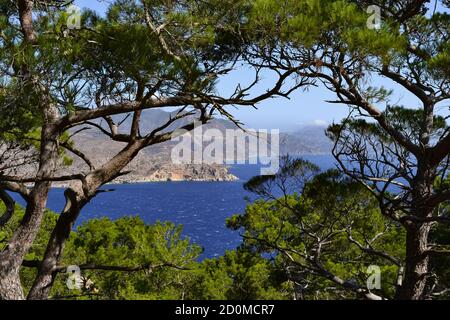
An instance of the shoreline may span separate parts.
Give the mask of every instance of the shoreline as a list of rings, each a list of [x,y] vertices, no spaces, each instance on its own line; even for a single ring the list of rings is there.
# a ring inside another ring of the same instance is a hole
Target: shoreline
[[[199,183],[203,182],[207,183],[220,182],[226,183],[243,181],[243,180],[232,174],[233,178],[227,179],[163,179],[159,180],[153,179],[142,179],[119,181],[113,181],[106,184],[103,186],[124,185],[142,184],[151,183],[170,183],[195,182]],[[51,187],[52,189],[57,188],[66,188],[70,187],[70,183],[54,183]]]

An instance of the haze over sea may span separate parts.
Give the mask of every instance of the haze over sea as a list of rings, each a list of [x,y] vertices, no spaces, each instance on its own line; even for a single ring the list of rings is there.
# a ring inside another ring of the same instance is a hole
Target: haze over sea
[[[246,197],[255,198],[252,194],[243,189],[243,184],[252,177],[259,174],[259,165],[235,165],[229,170],[241,180],[233,182],[161,182],[113,185],[105,186],[104,189],[115,189],[113,192],[100,193],[95,199],[84,208],[78,220],[77,225],[89,219],[107,217],[114,220],[124,216],[138,216],[148,223],[154,223],[158,221],[170,221],[184,226],[184,235],[204,248],[201,258],[210,258],[222,255],[225,251],[235,249],[241,242],[241,237],[239,231],[232,231],[226,228],[226,219],[235,214],[244,212],[247,202]],[[50,193],[48,208],[59,213],[64,208],[64,188],[53,188]],[[302,156],[325,170],[334,166],[334,160],[330,155]],[[15,197],[20,204],[24,204],[20,197]]]

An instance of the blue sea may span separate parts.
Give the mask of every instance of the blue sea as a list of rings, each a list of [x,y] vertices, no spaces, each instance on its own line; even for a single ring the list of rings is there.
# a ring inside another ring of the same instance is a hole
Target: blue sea
[[[101,193],[84,208],[77,222],[77,226],[84,221],[95,218],[107,217],[115,219],[125,216],[139,216],[147,223],[153,223],[157,221],[170,221],[184,226],[184,235],[205,249],[201,258],[210,258],[223,255],[226,250],[232,250],[241,244],[241,236],[239,231],[232,231],[226,228],[226,219],[235,214],[239,214],[244,212],[249,197],[254,199],[254,196],[243,189],[243,184],[252,177],[259,174],[259,167],[255,165],[235,165],[229,170],[241,180],[233,182],[163,182],[111,185],[104,188],[116,190],[112,192]],[[53,188],[49,195],[48,208],[56,212],[60,212],[64,205],[63,188]],[[325,170],[334,166],[332,156],[306,156],[302,158],[312,161]],[[17,202],[21,202],[18,197]]]

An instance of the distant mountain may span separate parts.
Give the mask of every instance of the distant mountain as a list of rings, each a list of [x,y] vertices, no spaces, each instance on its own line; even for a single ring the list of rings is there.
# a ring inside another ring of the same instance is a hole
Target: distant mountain
[[[176,165],[171,161],[171,151],[176,143],[169,141],[145,148],[130,164],[125,170],[132,173],[118,178],[116,182],[163,181],[195,180],[218,181],[228,181],[238,179],[230,173],[225,165],[205,165],[198,164]],[[329,154],[331,150],[331,144],[324,132],[326,128],[318,126],[300,127],[297,132],[280,134],[280,154],[301,155]],[[111,141],[96,128],[83,131],[74,136],[73,140],[78,149],[87,155],[95,165],[99,166],[107,161],[117,153],[124,145],[123,143]],[[142,134],[148,133],[165,123],[174,116],[174,112],[168,112],[160,110],[146,110],[142,113],[140,130]],[[236,129],[235,125],[230,121],[222,119],[216,119],[202,127],[203,131],[210,129],[217,129],[223,133],[227,129]],[[61,173],[67,174],[87,170],[87,165],[80,159],[72,154],[73,164],[69,167],[61,168]],[[119,132],[126,132],[130,129],[132,117],[114,116],[115,123],[120,123]],[[164,130],[169,131],[188,123],[193,120],[188,118],[179,121]],[[107,129],[105,121],[97,120],[97,124]]]
[[[144,182],[159,181],[234,181],[238,178],[231,174],[224,165],[193,164],[179,165],[173,164],[170,157],[174,142],[167,142],[151,146],[141,151],[138,155],[124,170],[132,172],[124,176],[118,178],[113,182],[120,183]],[[91,128],[76,134],[72,139],[76,147],[85,154],[92,161],[95,166],[100,166],[111,158],[125,146],[124,143],[112,141],[97,128]],[[141,125],[140,129],[143,134],[150,132],[167,122],[173,113],[157,110],[147,110],[142,113]],[[74,155],[69,153],[73,161],[72,165],[68,167],[60,167],[60,174],[69,174],[77,172],[86,172],[89,168],[81,159]],[[130,129],[131,123],[131,117],[123,117],[116,116],[114,119],[116,123],[121,123],[119,127],[119,132],[126,132]],[[223,130],[231,125],[230,123],[222,120],[215,120],[206,127],[216,127]],[[189,119],[184,119],[168,127],[164,131],[172,130],[178,127],[188,123]],[[106,129],[107,127],[105,121],[97,120],[97,123]],[[73,131],[80,129],[76,127]]]
[[[302,126],[297,131],[290,133],[282,133],[280,137],[281,152],[282,154],[299,155],[318,155],[331,154],[331,152],[333,145],[330,139],[325,134],[326,127],[317,125]]]

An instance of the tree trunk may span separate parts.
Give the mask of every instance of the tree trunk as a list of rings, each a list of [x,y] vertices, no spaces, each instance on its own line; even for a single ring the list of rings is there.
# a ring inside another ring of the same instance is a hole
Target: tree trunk
[[[19,276],[18,269],[10,270],[10,273],[0,274],[0,300],[23,300],[24,296]]]
[[[59,156],[58,151],[58,141],[60,133],[59,128],[55,127],[55,122],[59,119],[60,113],[58,108],[54,103],[48,92],[47,88],[41,83],[38,76],[32,74],[28,65],[25,62],[20,69],[20,73],[22,81],[31,84],[35,95],[41,95],[39,105],[42,112],[42,118],[43,122],[40,140],[40,147],[39,168],[36,175],[36,183],[27,202],[25,214],[19,226],[5,248],[0,254],[0,299],[23,299],[24,295],[21,285],[19,271],[25,256],[31,247],[40,228],[47,203],[48,195],[51,185],[51,181],[45,181],[54,174]],[[36,45],[36,36],[33,24],[33,14],[34,0],[18,0],[19,18],[24,39],[24,43],[28,45]]]
[[[38,274],[26,299],[33,300],[40,300],[47,299],[53,284],[56,274],[54,268],[58,265],[63,249],[72,229],[74,223],[79,215],[81,209],[86,202],[73,189],[70,188],[65,191],[66,201],[66,205],[62,212],[52,233],[44,255],[44,258],[39,268]]]
[[[424,299],[425,295],[425,290],[429,273],[429,268],[428,239],[431,227],[430,223],[421,221],[421,219],[429,218],[433,216],[434,208],[428,206],[427,201],[433,192],[433,187],[435,176],[435,168],[429,165],[428,157],[418,158],[418,169],[412,188],[412,195],[410,214],[418,221],[412,220],[406,221],[405,226],[407,234],[406,239],[406,253],[405,270],[403,282],[397,291],[396,298],[403,300],[417,300]]]
[[[41,182],[35,187],[25,213],[23,220],[6,247],[0,254],[0,299],[4,300],[15,299],[23,299],[24,297],[20,281],[19,272],[23,259],[31,246],[39,229],[42,219],[43,213],[45,209],[49,187],[49,184]]]
[[[24,296],[20,280],[19,271],[25,256],[31,247],[34,240],[39,230],[47,202],[48,194],[51,184],[49,181],[39,181],[35,185],[28,201],[24,216],[19,226],[5,248],[0,254],[0,299],[23,299]],[[40,166],[37,175],[38,179],[50,176],[55,169],[58,157],[57,134],[55,134],[51,126],[44,126],[41,137],[41,149]]]
[[[402,300],[420,300],[424,298],[429,268],[429,256],[426,251],[428,246],[428,237],[430,230],[430,225],[423,223],[411,223],[407,228],[406,251],[405,272],[402,284],[398,289],[396,298]]]

